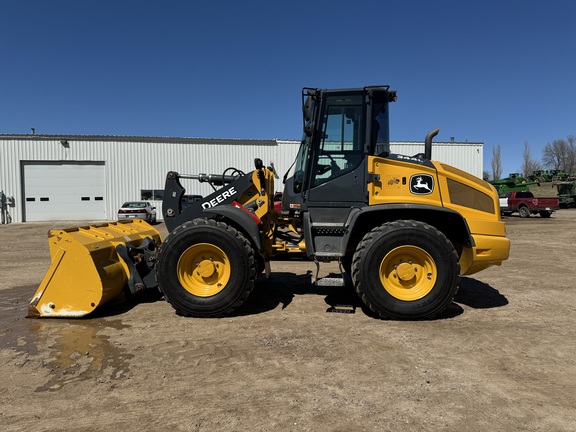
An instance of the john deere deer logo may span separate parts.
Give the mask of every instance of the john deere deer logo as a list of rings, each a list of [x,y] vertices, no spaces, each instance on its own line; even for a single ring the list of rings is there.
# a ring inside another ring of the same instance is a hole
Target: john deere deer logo
[[[434,187],[434,181],[432,176],[427,174],[418,174],[412,176],[410,180],[410,192],[414,194],[421,195],[432,194]]]

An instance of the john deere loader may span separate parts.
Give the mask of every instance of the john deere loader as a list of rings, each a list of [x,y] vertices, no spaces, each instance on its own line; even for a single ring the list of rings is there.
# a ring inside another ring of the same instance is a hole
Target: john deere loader
[[[195,317],[217,317],[230,314],[248,298],[260,274],[270,272],[270,260],[276,256],[305,257],[316,263],[338,262],[343,277],[315,281],[327,285],[342,285],[342,280],[351,280],[359,296],[368,308],[381,317],[396,319],[428,319],[443,311],[454,298],[462,275],[471,275],[493,265],[499,265],[508,258],[510,245],[500,213],[497,191],[488,183],[449,165],[431,160],[432,140],[439,130],[427,134],[423,153],[408,156],[390,153],[388,108],[397,96],[388,85],[333,90],[305,88],[302,93],[304,136],[293,166],[285,176],[281,212],[274,209],[275,184],[273,171],[256,158],[254,170],[246,173],[232,167],[220,174],[167,174],[162,211],[169,234],[162,242],[158,231],[141,221],[50,231],[49,236],[52,264],[30,304],[30,315],[46,317],[73,317],[86,315],[107,302],[116,301],[146,289],[158,289],[180,315]],[[215,190],[212,194],[184,208],[181,199],[186,194],[181,179],[189,179],[210,183]]]

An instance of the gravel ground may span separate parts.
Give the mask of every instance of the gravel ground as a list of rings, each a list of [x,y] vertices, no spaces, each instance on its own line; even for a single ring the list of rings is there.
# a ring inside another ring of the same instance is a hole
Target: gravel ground
[[[192,319],[180,317],[160,298],[142,298],[140,302],[109,308],[88,319],[25,319],[27,307],[50,262],[46,230],[79,223],[26,223],[0,226],[4,247],[0,252],[0,420],[3,431],[140,431],[144,430],[215,431],[576,431],[576,337],[571,329],[576,320],[575,279],[576,210],[559,210],[550,219],[506,217],[508,234],[512,241],[511,258],[500,267],[491,268],[471,277],[464,277],[455,301],[443,315],[431,321],[410,322],[377,320],[365,312],[351,288],[319,288],[309,282],[314,265],[306,261],[273,261],[271,278],[259,280],[249,300],[234,316],[218,319]],[[351,313],[328,313],[334,304]],[[325,266],[324,273],[336,271],[335,266]],[[165,235],[163,224],[156,226]]]

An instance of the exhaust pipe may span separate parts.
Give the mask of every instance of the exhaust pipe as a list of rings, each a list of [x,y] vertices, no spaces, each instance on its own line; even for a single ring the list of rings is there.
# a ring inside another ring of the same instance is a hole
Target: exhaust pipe
[[[431,159],[432,139],[438,134],[440,129],[436,128],[428,133],[425,139],[425,150],[424,157],[429,160]]]

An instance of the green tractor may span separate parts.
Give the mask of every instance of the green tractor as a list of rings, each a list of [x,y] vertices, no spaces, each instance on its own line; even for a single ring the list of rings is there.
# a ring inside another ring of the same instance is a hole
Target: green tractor
[[[538,180],[541,182],[564,181],[567,181],[569,177],[569,174],[560,170],[537,170],[532,173],[532,175],[528,178],[533,181]]]
[[[516,191],[530,191],[528,186],[532,185],[536,185],[540,186],[540,181],[537,179],[533,181],[529,181],[524,178],[521,174],[517,173],[510,173],[509,177],[502,179],[489,181],[496,189],[499,195],[509,192]]]
[[[559,201],[559,207],[564,208],[576,207],[576,181],[569,182],[567,181],[561,181],[554,184],[557,188]]]
[[[535,170],[529,177],[528,175],[528,179],[532,181],[548,182],[552,181],[553,175],[549,170]]]
[[[568,181],[569,177],[569,174],[565,172],[563,172],[559,170],[553,170],[551,171],[552,175],[552,181]]]

